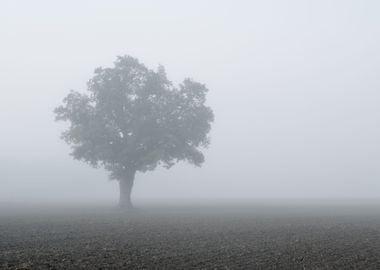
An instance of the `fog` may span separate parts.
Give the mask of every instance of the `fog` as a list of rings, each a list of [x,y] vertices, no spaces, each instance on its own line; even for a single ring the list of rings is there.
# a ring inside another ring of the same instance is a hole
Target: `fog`
[[[0,203],[47,202],[103,202],[116,203],[118,198],[118,182],[108,180],[108,174],[102,169],[94,169],[69,157],[70,148],[59,137],[66,124],[54,122],[53,109],[60,104],[70,89],[85,91],[87,81],[92,77],[94,68],[111,66],[117,55],[132,55],[152,69],[161,64],[165,66],[169,79],[178,84],[186,76],[206,84],[210,90],[207,104],[213,108],[215,117],[211,133],[211,146],[205,151],[206,161],[200,169],[180,162],[170,170],[160,169],[136,176],[133,199],[138,204],[150,201],[227,202],[284,199],[300,200],[337,199],[378,199],[380,195],[379,138],[380,132],[379,119],[380,25],[378,13],[380,4],[376,1],[129,1],[1,1],[0,6],[0,92],[0,124]]]

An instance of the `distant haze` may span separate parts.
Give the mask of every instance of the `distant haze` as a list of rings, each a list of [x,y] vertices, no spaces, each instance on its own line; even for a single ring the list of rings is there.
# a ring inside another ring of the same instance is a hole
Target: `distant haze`
[[[177,83],[187,76],[207,85],[209,89],[208,104],[214,109],[215,119],[211,133],[211,147],[205,151],[206,161],[202,169],[181,163],[169,170],[162,169],[144,174],[137,174],[133,197],[138,202],[153,200],[222,201],[268,199],[321,199],[380,198],[380,78],[380,16],[380,2],[376,1],[190,1],[5,1],[0,2],[0,124],[0,202],[97,201],[116,202],[118,195],[117,183],[108,181],[107,173],[73,160],[68,154],[71,149],[58,137],[66,125],[54,122],[53,110],[70,89],[85,91],[87,81],[97,66],[111,66],[117,55],[131,54],[152,69],[163,64],[170,79]]]

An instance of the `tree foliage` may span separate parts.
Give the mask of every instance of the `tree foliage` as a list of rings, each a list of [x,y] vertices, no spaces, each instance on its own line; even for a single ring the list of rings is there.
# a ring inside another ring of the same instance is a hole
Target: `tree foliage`
[[[186,78],[180,85],[174,86],[167,78],[164,68],[160,66],[156,71],[149,69],[136,59],[129,56],[117,57],[113,68],[97,68],[93,77],[87,84],[87,93],[83,94],[72,90],[63,100],[63,104],[55,109],[56,120],[68,121],[70,125],[67,130],[62,133],[62,137],[72,148],[72,156],[76,159],[85,161],[94,167],[102,166],[111,173],[111,178],[120,179],[130,171],[139,171],[143,172],[154,169],[159,165],[169,168],[179,161],[184,160],[198,166],[205,162],[201,149],[208,146],[210,141],[208,135],[214,117],[211,109],[205,105],[208,89],[202,84]]]

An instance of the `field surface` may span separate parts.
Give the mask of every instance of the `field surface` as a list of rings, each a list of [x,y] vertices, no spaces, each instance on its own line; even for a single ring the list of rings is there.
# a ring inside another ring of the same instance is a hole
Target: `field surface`
[[[133,211],[124,212],[110,207],[83,207],[79,209],[73,207],[9,208],[3,207],[0,211],[0,269],[7,269],[380,269],[380,209],[378,205],[324,205],[320,206],[264,205],[249,207],[216,207],[180,208],[148,207]]]

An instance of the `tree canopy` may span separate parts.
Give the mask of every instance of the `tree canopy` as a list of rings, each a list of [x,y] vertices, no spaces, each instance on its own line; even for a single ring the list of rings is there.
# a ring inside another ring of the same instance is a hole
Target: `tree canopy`
[[[190,79],[186,79],[176,87],[167,77],[164,68],[160,65],[157,70],[149,69],[135,58],[128,56],[118,57],[111,68],[97,68],[92,79],[87,82],[87,93],[81,93],[73,90],[63,99],[63,104],[55,109],[56,120],[68,121],[70,125],[62,134],[62,138],[72,147],[72,156],[76,159],[84,161],[94,167],[103,167],[109,171],[112,179],[122,179],[130,172],[154,170],[159,165],[169,168],[179,161],[184,160],[198,166],[204,162],[204,156],[200,150],[209,145],[210,141],[208,136],[214,116],[211,108],[205,105],[206,97],[208,90],[205,85]]]

